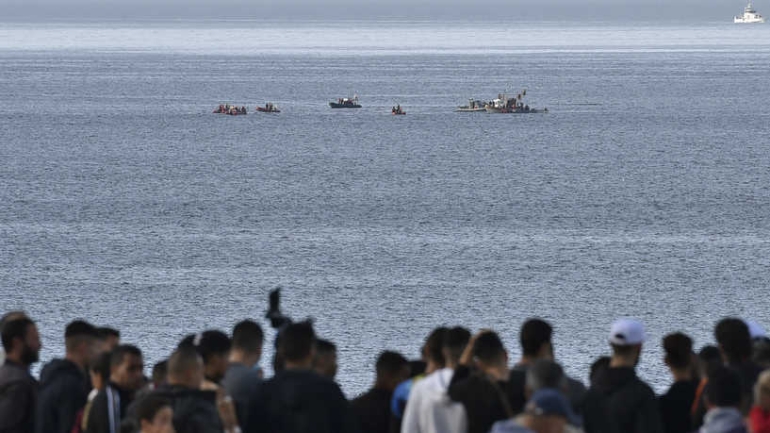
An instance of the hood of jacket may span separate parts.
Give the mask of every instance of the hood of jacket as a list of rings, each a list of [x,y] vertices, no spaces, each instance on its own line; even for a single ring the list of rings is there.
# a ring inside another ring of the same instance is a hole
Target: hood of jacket
[[[708,411],[704,419],[704,423],[699,432],[702,433],[737,433],[745,430],[743,419],[741,413],[735,408],[716,408]]]
[[[637,380],[637,376],[633,367],[619,367],[617,368],[608,368],[601,372],[597,378],[593,386],[593,389],[598,392],[605,395],[609,395]]]
[[[80,380],[86,380],[85,373],[74,362],[64,359],[54,359],[44,366],[40,375],[40,387],[44,388],[63,376],[71,376],[75,379]]]

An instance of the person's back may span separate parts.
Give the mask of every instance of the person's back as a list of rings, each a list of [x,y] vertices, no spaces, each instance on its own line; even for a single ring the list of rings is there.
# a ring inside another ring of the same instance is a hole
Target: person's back
[[[653,390],[636,376],[635,367],[638,362],[644,337],[643,327],[640,322],[628,319],[622,319],[613,323],[610,335],[610,341],[613,351],[610,367],[597,373],[597,377],[586,395],[584,407],[584,426],[586,433],[661,433],[663,429],[656,399]]]
[[[681,333],[673,333],[664,337],[662,341],[665,354],[665,362],[672,374],[674,382],[668,391],[658,399],[661,416],[665,432],[672,433],[691,432],[694,428],[691,412],[699,382],[695,377],[694,354],[692,348],[692,339]]]
[[[409,377],[410,370],[408,362],[401,354],[390,351],[385,351],[378,356],[376,363],[376,378],[374,386],[364,394],[351,401],[350,406],[353,416],[357,419],[360,430],[364,433],[388,433],[391,416],[390,403],[395,387]]]
[[[753,349],[749,327],[743,320],[735,318],[726,318],[719,321],[715,327],[714,335],[723,358],[727,367],[737,373],[740,378],[742,397],[740,408],[743,415],[747,415],[753,403],[753,389],[762,368],[751,360]]]
[[[221,384],[227,393],[234,401],[237,415],[241,428],[245,427],[248,414],[249,399],[255,390],[262,382],[260,371],[256,369],[261,358],[264,338],[264,333],[259,324],[250,320],[244,320],[234,326],[232,338],[232,347],[228,367]]]
[[[748,433],[743,417],[739,409],[742,399],[741,379],[736,371],[721,367],[711,372],[705,392],[705,399],[708,410],[705,417],[703,426],[699,429],[699,433]]]

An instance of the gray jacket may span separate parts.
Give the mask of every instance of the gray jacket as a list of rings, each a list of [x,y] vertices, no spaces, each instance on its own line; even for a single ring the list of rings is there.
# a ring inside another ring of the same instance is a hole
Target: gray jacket
[[[748,433],[741,414],[737,408],[716,408],[708,411],[704,420],[704,424],[699,431],[699,433]]]
[[[26,367],[7,360],[0,368],[0,433],[32,433],[34,429],[34,410],[37,399],[37,382],[30,374]]]

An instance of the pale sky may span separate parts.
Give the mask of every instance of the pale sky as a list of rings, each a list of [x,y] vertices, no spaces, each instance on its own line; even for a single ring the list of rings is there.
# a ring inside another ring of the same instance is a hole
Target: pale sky
[[[380,18],[437,19],[514,20],[518,19],[535,20],[633,19],[642,20],[725,20],[742,11],[745,0],[626,0],[394,0],[136,0],[0,0],[0,21],[18,19],[41,20],[60,19],[64,20],[91,19],[170,19],[178,18],[203,19],[241,18],[246,19],[376,19]],[[760,12],[770,11],[770,0],[755,0],[755,5]]]

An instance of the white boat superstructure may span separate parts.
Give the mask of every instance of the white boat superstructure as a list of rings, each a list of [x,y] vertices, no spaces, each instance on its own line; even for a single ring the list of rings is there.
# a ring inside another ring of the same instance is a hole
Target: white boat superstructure
[[[744,8],[744,12],[742,16],[734,16],[734,23],[764,23],[765,19],[762,15],[758,14],[750,1],[747,6]]]

